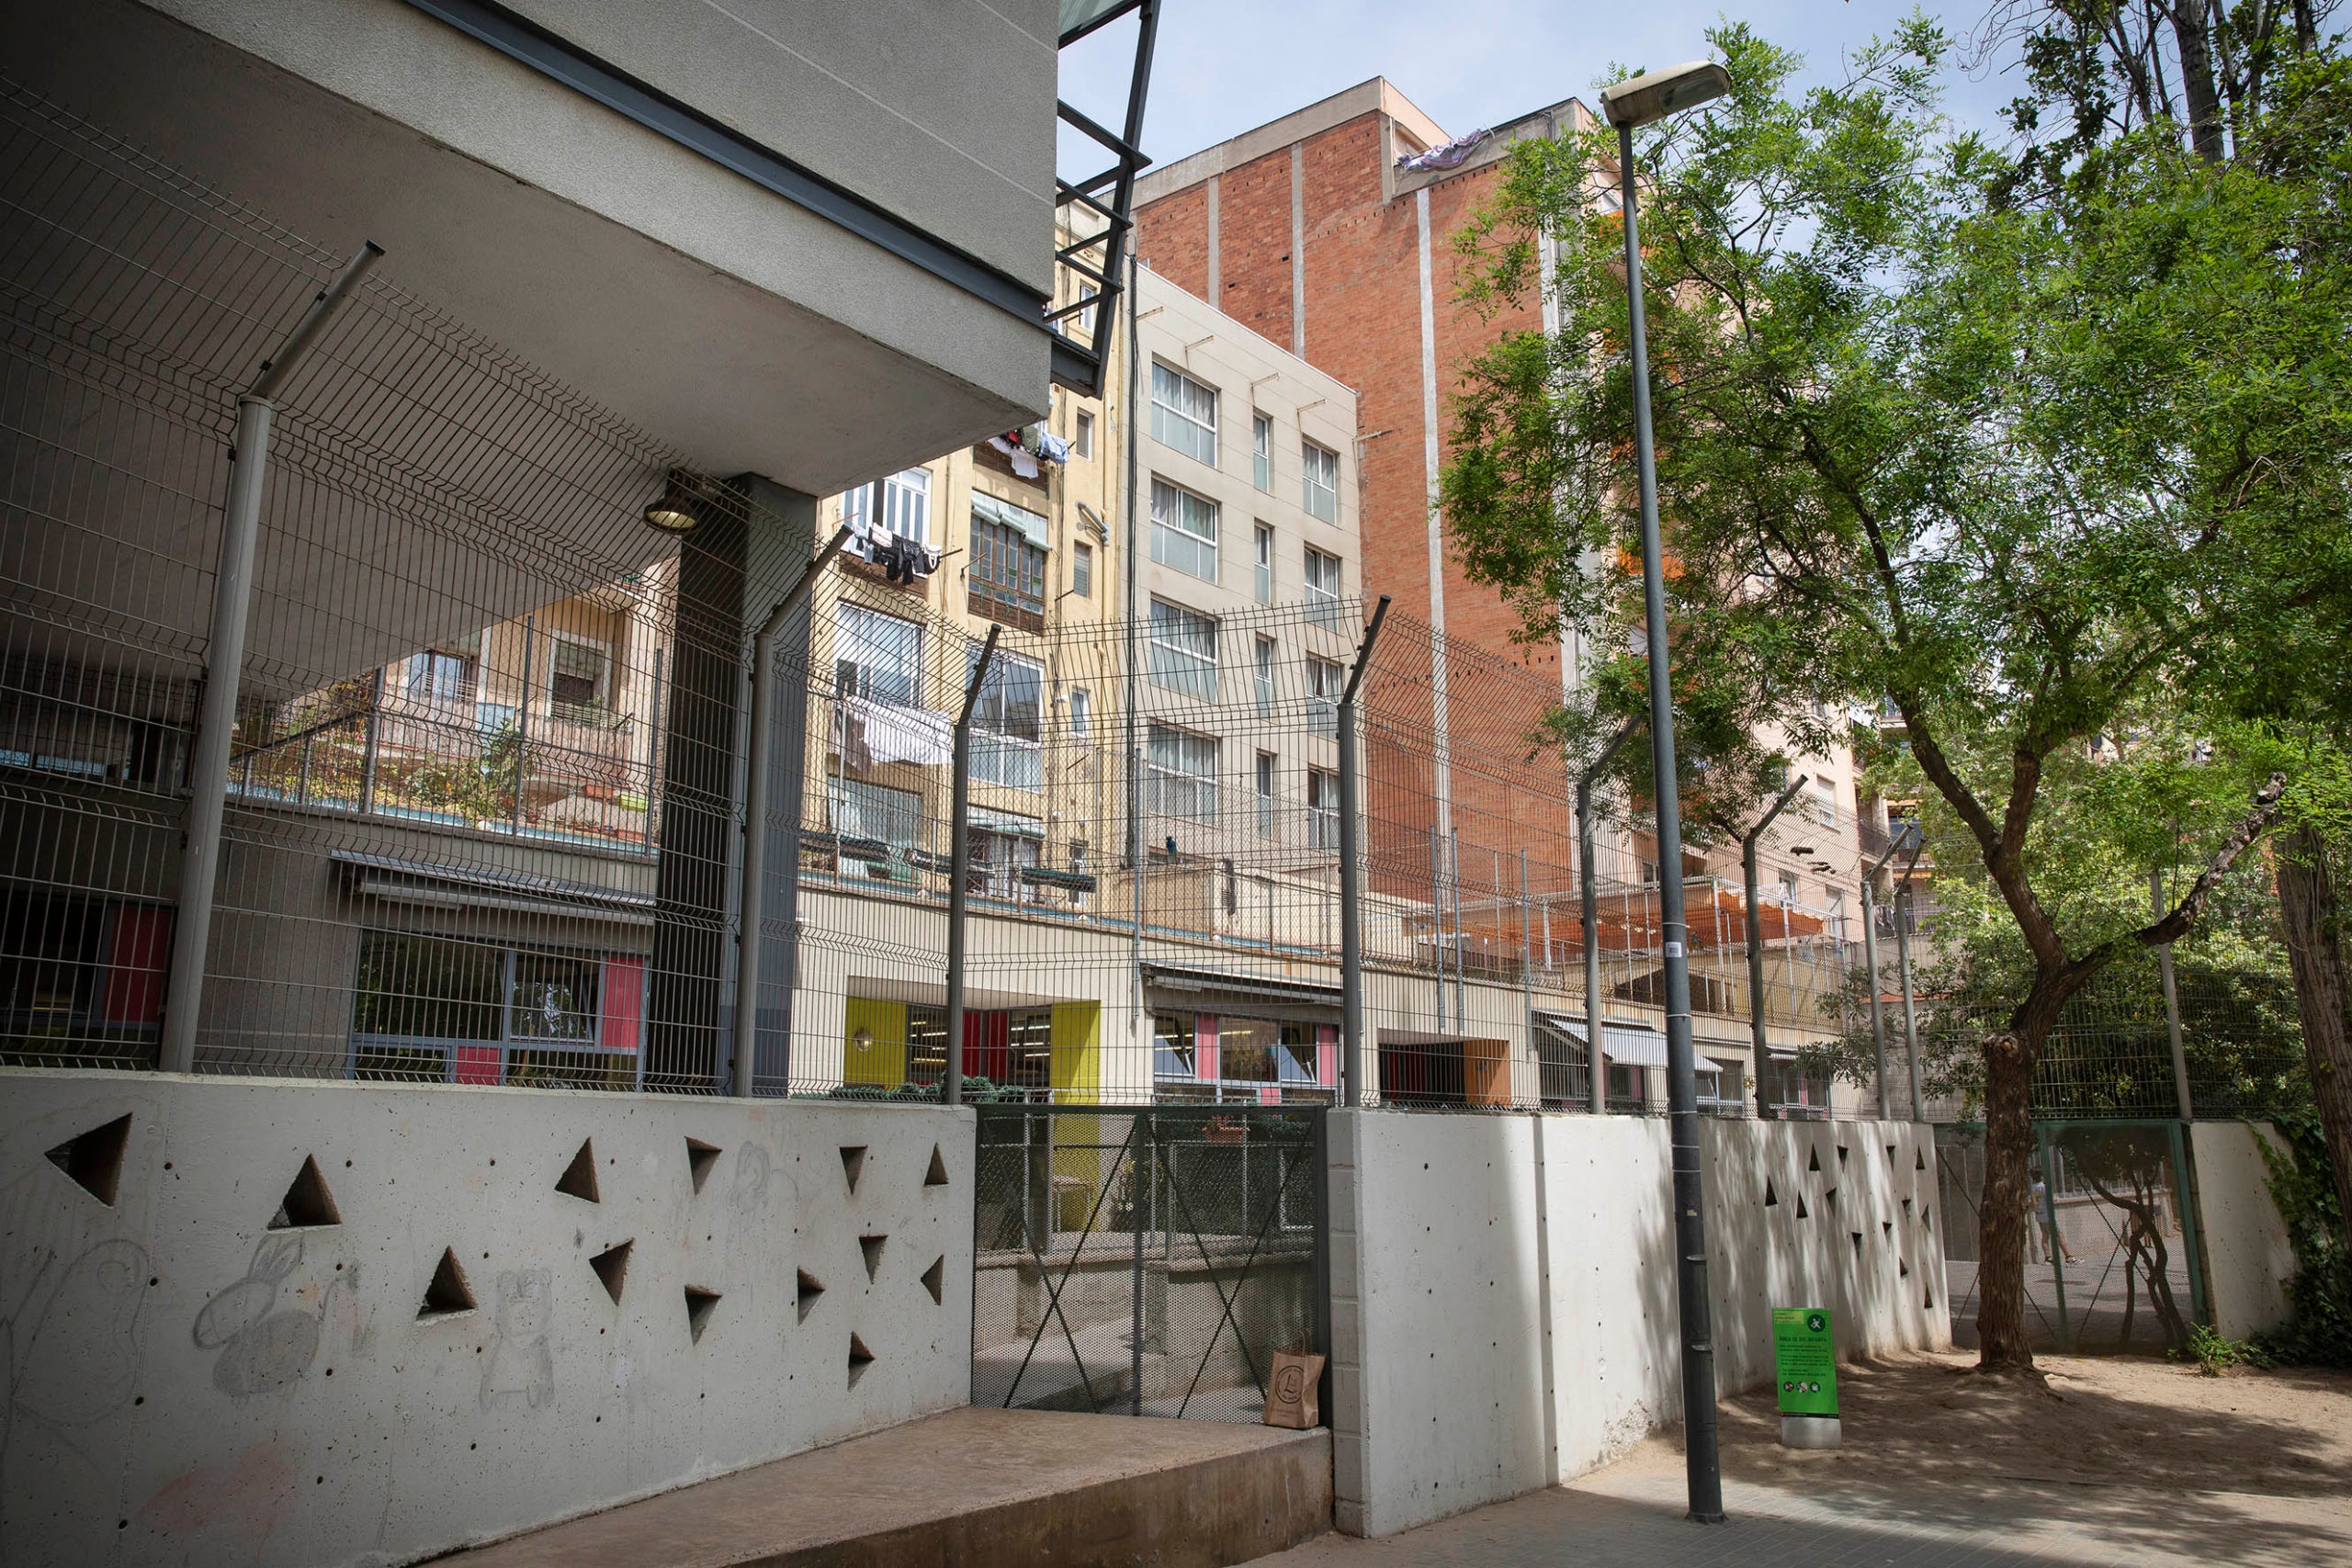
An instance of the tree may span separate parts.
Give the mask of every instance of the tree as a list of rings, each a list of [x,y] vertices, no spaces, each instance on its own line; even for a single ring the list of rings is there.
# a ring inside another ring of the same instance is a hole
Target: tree
[[[1856,56],[1847,83],[1792,96],[1796,60],[1735,25],[1711,35],[1735,85],[1726,99],[1638,134],[1662,511],[1670,521],[1678,695],[1761,729],[1820,701],[1892,703],[1920,776],[2013,927],[2025,964],[2006,1015],[1983,1041],[1987,1156],[1978,1329],[1986,1370],[2030,1370],[2021,1279],[2035,1061],[2064,1006],[2120,954],[2188,933],[2218,883],[2275,821],[2286,780],[2267,777],[2191,848],[2192,871],[2160,919],[2069,902],[2041,825],[2086,777],[2093,742],[2178,692],[2217,648],[2245,578],[2279,537],[2278,502],[2312,454],[2281,447],[2267,426],[2298,368],[2293,333],[2263,316],[2296,288],[2272,183],[2144,135],[2055,197],[2021,200],[2018,164],[1973,136],[1951,135],[1933,107],[1943,35],[1919,19]],[[1489,215],[1463,236],[1474,304],[1555,289],[1560,330],[1510,336],[1467,366],[1442,499],[1464,566],[1514,600],[1532,628],[1569,621],[1600,646],[1621,647],[1637,610],[1625,550],[1630,406],[1617,217],[1590,196],[1613,177],[1613,133],[1519,148]],[[1554,276],[1540,276],[1534,235],[1565,239]]]

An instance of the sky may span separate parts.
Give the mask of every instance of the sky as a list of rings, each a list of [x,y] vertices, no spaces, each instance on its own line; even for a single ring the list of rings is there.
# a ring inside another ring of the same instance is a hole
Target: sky
[[[1809,78],[1835,79],[1843,53],[1892,28],[1914,8],[1909,0],[1748,0],[1733,11],[1716,0],[1649,0],[1612,6],[1545,0],[1457,0],[1452,5],[1375,0],[1164,0],[1142,144],[1159,164],[1169,163],[1376,75],[1384,75],[1452,135],[1498,123],[1574,96],[1597,107],[1594,85],[1614,62],[1650,69],[1706,56],[1705,30],[1727,14],[1747,22],[1764,37],[1805,56]],[[1063,53],[1064,99],[1116,127],[1133,60],[1134,24],[1123,21]],[[1996,73],[1954,70],[1945,107],[1956,123],[1990,131],[2017,86]],[[1927,0],[1918,6],[1956,37],[1978,28],[1992,0]],[[1066,131],[1064,175],[1091,174],[1105,159],[1070,146]]]

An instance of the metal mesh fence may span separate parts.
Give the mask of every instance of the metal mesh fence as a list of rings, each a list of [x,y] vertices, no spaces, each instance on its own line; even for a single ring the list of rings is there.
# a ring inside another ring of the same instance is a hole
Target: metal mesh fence
[[[973,1342],[974,1404],[1248,1422],[1261,1420],[1275,1352],[1323,1348],[1319,1111],[1250,1108],[1169,1108],[1126,1114],[989,1106],[980,1111]]]
[[[731,1081],[755,624],[786,592],[842,506],[716,477],[390,283],[368,277],[277,397],[194,1060],[198,1071],[716,1092]],[[940,519],[952,577],[893,570],[874,548],[830,567],[789,621],[763,681],[773,725],[751,1079],[754,1093],[930,1098],[944,1076],[953,728],[983,634],[1001,637],[971,732],[966,1063],[980,1099],[1319,1106],[1340,1092],[1340,697],[1363,635],[1363,605],[1323,592],[1211,616],[1150,597],[1120,617],[1053,590],[1022,508],[976,495],[969,519]],[[28,95],[0,83],[0,290],[7,302],[0,383],[0,1061],[43,1066],[154,1066],[166,994],[237,397],[336,269],[338,258]],[[1662,947],[1647,823],[1604,797],[1584,918],[1571,763],[1547,728],[1560,693],[1549,677],[1390,615],[1359,695],[1365,1100],[1483,1110],[1590,1105],[1587,948],[1597,961],[1605,1099],[1612,1111],[1663,1111]],[[1759,901],[1768,1051],[1753,1051],[1741,888],[1686,875],[1703,1110],[1809,1117],[1871,1110],[1799,1051],[1852,1027],[1859,931],[1775,886]],[[1766,842],[1826,868],[1856,840],[1792,811]],[[2064,1090],[2132,1111],[2158,1077],[2109,1066]],[[1089,517],[1104,581],[1117,581],[1144,521]],[[2253,1106],[2280,1074],[2249,1043],[2230,1107]],[[877,540],[898,528],[898,490],[859,491]],[[693,514],[683,537],[646,525],[657,500]],[[1928,1041],[1971,1027],[1957,1009],[1928,1008]],[[2124,1030],[2142,1064],[2152,1027],[2143,1010]]]

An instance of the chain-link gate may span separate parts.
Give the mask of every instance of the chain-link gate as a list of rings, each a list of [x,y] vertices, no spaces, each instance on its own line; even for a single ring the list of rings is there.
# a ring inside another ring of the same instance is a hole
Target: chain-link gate
[[[1023,1105],[979,1107],[972,1399],[976,1405],[1257,1422],[1277,1350],[1324,1348],[1326,1309],[1323,1118],[1319,1109],[1204,1106],[1113,1111]]]
[[[2178,1122],[2151,1121],[2039,1122],[2029,1172],[2030,1214],[2024,1269],[2029,1336],[2035,1348],[2070,1353],[2185,1348],[2190,1324],[2208,1320],[2189,1167]],[[1947,1284],[1955,1344],[1974,1348],[1980,1214],[1984,1177],[1983,1126],[1958,1123],[1936,1128],[1944,1211]]]

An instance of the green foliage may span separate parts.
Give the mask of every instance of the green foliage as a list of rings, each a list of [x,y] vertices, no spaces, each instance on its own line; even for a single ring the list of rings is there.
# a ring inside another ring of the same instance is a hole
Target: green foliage
[[[462,816],[471,821],[502,820],[512,812],[525,743],[520,728],[512,720],[502,724],[475,754],[434,760],[415,768],[407,786],[418,805]]]
[[[2249,1342],[2230,1339],[2206,1324],[2189,1325],[2186,1357],[2197,1360],[2203,1375],[2218,1377],[2237,1365],[2267,1365],[2269,1358],[2259,1347]],[[2175,1350],[2172,1354],[2177,1359],[2182,1359],[2182,1351]]]
[[[2352,1368],[2352,1259],[2322,1132],[2315,1117],[2282,1117],[2274,1123],[2286,1143],[2283,1151],[2257,1139],[2268,1170],[2268,1188],[2288,1230],[2298,1269],[2287,1289],[2293,1317],[2283,1329],[2257,1337],[2262,1353],[2277,1362]]]

